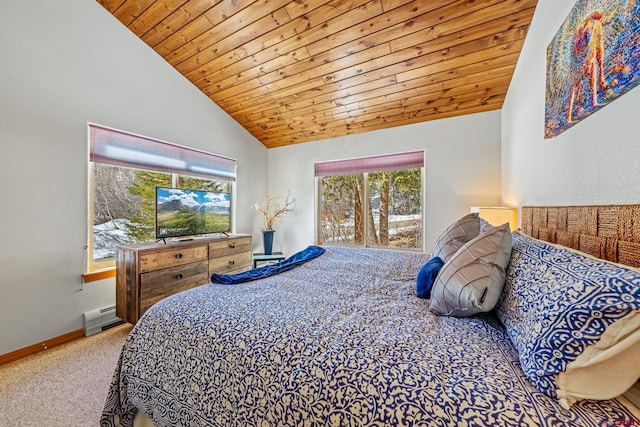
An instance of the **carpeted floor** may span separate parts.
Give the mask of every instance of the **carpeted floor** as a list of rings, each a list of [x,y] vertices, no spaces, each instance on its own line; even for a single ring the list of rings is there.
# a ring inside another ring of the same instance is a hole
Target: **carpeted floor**
[[[83,427],[98,426],[100,417],[108,389],[122,345],[132,326],[127,323],[100,333],[58,346],[37,354],[0,366],[0,426],[15,427],[53,427],[57,426],[74,427]]]

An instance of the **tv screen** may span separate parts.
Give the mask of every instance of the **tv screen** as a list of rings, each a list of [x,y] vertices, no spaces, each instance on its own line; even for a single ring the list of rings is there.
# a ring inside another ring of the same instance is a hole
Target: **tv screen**
[[[227,233],[231,231],[231,193],[156,187],[156,239],[218,233]]]

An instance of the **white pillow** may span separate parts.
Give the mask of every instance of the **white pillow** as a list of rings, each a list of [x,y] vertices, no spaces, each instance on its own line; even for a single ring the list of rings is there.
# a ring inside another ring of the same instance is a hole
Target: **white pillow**
[[[480,232],[480,219],[477,213],[470,213],[451,224],[440,236],[436,242],[432,253],[432,257],[438,257],[446,263],[465,243],[478,236]]]
[[[492,310],[500,297],[505,281],[507,268],[511,254],[512,239],[509,224],[505,224],[492,228],[463,245],[455,254],[442,268],[437,276],[431,292],[430,310],[437,314],[456,316],[471,316],[475,314]]]

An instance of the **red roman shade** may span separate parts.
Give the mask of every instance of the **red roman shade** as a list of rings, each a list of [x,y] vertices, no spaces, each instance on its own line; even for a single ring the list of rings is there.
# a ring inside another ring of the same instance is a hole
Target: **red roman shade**
[[[231,181],[236,181],[236,161],[230,158],[183,146],[89,123],[90,161],[93,162],[142,169]]]
[[[393,170],[398,170],[422,167],[424,166],[424,150],[390,154],[359,158],[348,159],[315,163],[315,177],[324,176],[361,173],[366,172],[375,172]]]

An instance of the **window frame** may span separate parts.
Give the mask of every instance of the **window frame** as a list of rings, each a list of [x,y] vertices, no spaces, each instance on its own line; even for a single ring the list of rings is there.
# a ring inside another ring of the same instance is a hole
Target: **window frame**
[[[88,200],[87,246],[85,248],[85,271],[82,275],[84,283],[115,276],[116,259],[96,263],[93,256],[94,234],[95,196],[94,164],[99,164],[171,174],[173,187],[177,187],[179,176],[184,176],[226,182],[231,193],[232,207],[236,202],[236,160],[234,159],[148,137],[95,124],[87,123],[89,151],[87,188]],[[170,162],[173,157],[181,159],[182,167],[167,166],[162,164],[163,158]],[[235,231],[236,222],[235,213],[236,209],[232,208],[232,232]],[[130,158],[122,155],[123,151],[130,152]],[[118,154],[111,158],[109,152]],[[147,162],[150,157],[155,165]]]
[[[420,183],[421,217],[421,248],[407,248],[377,245],[369,245],[369,215],[370,203],[363,203],[363,215],[365,223],[363,233],[363,243],[342,243],[338,245],[345,246],[425,252],[425,208],[426,204],[425,195],[426,178],[425,173],[425,150],[419,150],[410,152],[396,153],[366,157],[362,157],[315,163],[315,196],[316,206],[314,210],[315,214],[315,232],[314,240],[318,245],[322,245],[322,196],[323,192],[322,181],[323,176],[351,175],[362,174],[364,182],[363,195],[364,200],[369,200],[369,173],[420,168],[421,172]],[[369,168],[373,170],[365,170]]]

